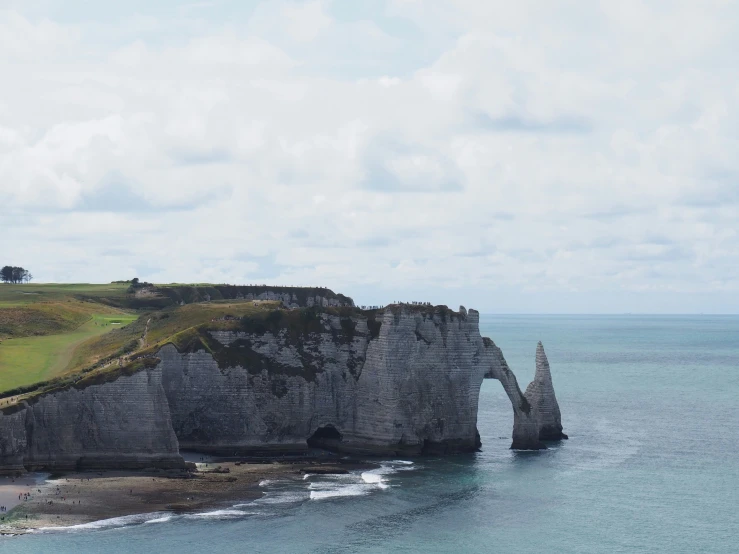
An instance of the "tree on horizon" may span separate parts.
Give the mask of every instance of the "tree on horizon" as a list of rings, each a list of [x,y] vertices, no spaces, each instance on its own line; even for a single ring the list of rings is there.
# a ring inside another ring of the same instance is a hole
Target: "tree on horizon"
[[[21,267],[15,266],[11,266],[5,265],[0,271],[0,279],[5,283],[17,284],[22,283],[29,283],[33,278],[32,274],[27,270]]]

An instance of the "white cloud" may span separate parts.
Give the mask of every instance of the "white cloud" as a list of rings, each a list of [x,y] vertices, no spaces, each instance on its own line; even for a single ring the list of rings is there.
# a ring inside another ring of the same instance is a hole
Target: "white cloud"
[[[714,306],[736,311],[738,244],[735,222],[739,216],[736,64],[730,54],[738,41],[727,25],[737,13],[729,3],[567,3],[564,10],[544,2],[391,1],[377,19],[339,19],[328,2],[266,2],[246,18],[223,18],[218,4],[181,6],[174,22],[154,13],[125,18],[113,43],[89,42],[110,27],[108,22],[66,23],[7,11],[0,14],[0,69],[6,77],[0,97],[0,221],[13,223],[1,255],[30,268],[41,279],[112,280],[137,271],[143,279],[326,284],[376,304],[412,289],[441,301],[494,310],[530,309],[529,298],[549,294],[544,310],[587,311],[591,304],[610,311],[640,310],[645,292],[667,294],[652,310],[673,310],[684,294],[725,294]],[[425,41],[449,46],[431,62],[418,54]],[[156,29],[164,38],[152,42],[147,30]]]
[[[60,25],[47,19],[43,19],[37,23],[33,23],[14,11],[0,9],[0,61],[11,61],[17,63],[42,56],[48,58],[61,55],[76,45],[79,37],[77,29],[73,27]]]
[[[298,41],[309,41],[313,40],[317,37],[333,23],[332,19],[326,14],[325,6],[326,2],[319,0],[305,3],[285,3],[281,9],[285,19],[285,25],[287,30],[291,37]]]

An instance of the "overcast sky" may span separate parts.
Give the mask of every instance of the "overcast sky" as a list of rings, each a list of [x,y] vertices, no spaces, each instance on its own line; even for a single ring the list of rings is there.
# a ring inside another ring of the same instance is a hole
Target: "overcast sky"
[[[337,0],[248,2],[243,0],[165,1],[0,0],[0,264],[23,265],[40,281],[103,282],[136,276],[152,282],[210,282],[324,285],[354,297],[361,304],[419,299],[504,313],[738,313],[739,302],[739,4],[728,0],[650,1]]]

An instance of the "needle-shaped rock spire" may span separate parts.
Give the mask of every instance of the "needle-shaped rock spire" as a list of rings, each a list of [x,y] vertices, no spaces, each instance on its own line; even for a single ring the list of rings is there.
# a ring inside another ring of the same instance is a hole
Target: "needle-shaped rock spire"
[[[554,391],[549,363],[543,345],[539,341],[536,352],[536,371],[534,380],[528,386],[525,393],[525,397],[538,413],[539,425],[539,440],[559,440],[569,438],[563,432],[560,410]]]

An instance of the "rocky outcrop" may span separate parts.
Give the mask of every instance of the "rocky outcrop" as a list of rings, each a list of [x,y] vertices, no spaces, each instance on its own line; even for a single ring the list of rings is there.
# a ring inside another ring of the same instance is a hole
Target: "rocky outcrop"
[[[393,306],[369,313],[354,310],[323,313],[312,310],[276,311],[262,321],[242,320],[230,330],[204,330],[183,352],[168,344],[157,352],[159,361],[132,375],[48,394],[0,415],[0,467],[11,471],[23,468],[67,469],[77,467],[181,467],[180,448],[228,454],[268,455],[305,452],[311,445],[354,454],[409,455],[475,451],[481,446],[476,426],[480,386],[485,376],[500,380],[513,406],[514,422],[512,449],[539,449],[554,421],[560,422],[547,365],[524,396],[497,345],[479,334],[479,314],[474,310],[454,312],[445,307]]]
[[[536,411],[538,415],[538,435],[540,440],[559,440],[569,438],[563,432],[560,410],[554,391],[549,363],[541,342],[539,342],[536,351],[536,369],[535,378],[526,389],[525,396],[529,403]]]

